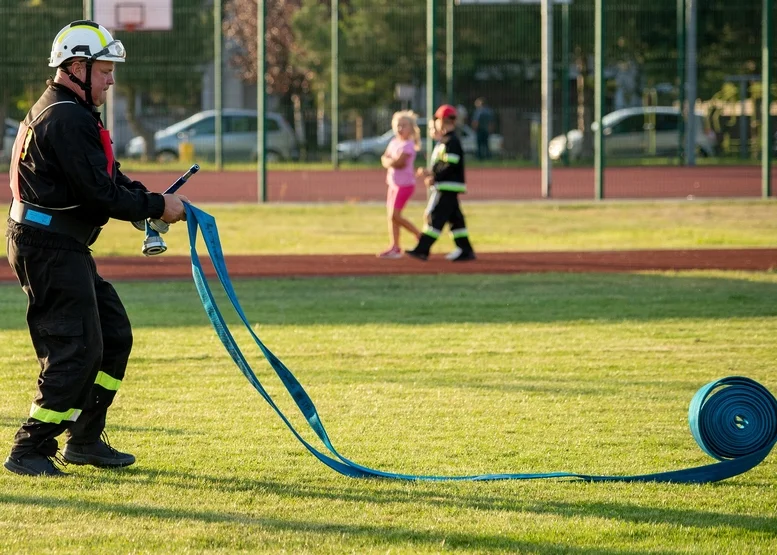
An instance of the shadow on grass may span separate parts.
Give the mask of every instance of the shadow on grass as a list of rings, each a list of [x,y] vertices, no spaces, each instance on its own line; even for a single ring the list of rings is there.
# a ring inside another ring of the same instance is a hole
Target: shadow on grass
[[[470,549],[534,552],[563,549],[565,553],[588,553],[621,554],[630,552],[621,549],[609,550],[567,547],[562,543],[515,541],[502,535],[462,533],[454,534],[443,531],[421,531],[402,526],[351,524],[332,523],[300,519],[292,520],[267,517],[256,517],[238,512],[171,509],[146,505],[99,502],[79,499],[76,509],[71,507],[72,501],[53,497],[19,495],[0,493],[0,504],[25,506],[34,505],[51,509],[68,510],[71,514],[96,515],[102,518],[109,515],[131,518],[162,520],[178,523],[190,521],[212,524],[234,524],[261,528],[264,532],[271,531],[287,533],[314,534],[327,537],[334,541],[341,540],[343,536],[369,539],[370,543],[379,545],[388,542],[395,546],[404,542],[419,547],[435,547],[439,548],[466,547]],[[209,539],[209,548],[230,547],[232,542],[215,537]],[[263,550],[268,546],[264,538],[256,548]],[[246,542],[252,543],[249,537],[243,537],[239,543],[244,546]]]
[[[221,492],[246,493],[305,501],[321,501],[339,504],[352,503],[357,507],[376,505],[408,505],[408,510],[419,511],[419,504],[433,511],[443,506],[458,511],[470,509],[482,512],[508,513],[523,519],[546,515],[566,518],[578,523],[580,518],[594,518],[637,525],[664,525],[700,530],[716,528],[742,530],[761,534],[766,542],[777,537],[773,518],[689,509],[647,507],[626,502],[577,501],[573,502],[543,501],[513,497],[445,490],[438,485],[431,486],[383,481],[375,488],[374,483],[343,478],[331,486],[318,486],[305,483],[274,482],[241,478],[236,476],[212,476],[195,473],[132,468],[100,474],[100,483],[115,482],[117,486],[142,483],[179,488],[183,495],[199,498],[214,490]],[[133,504],[91,500],[80,497],[75,504],[71,498],[36,495],[32,496],[5,492],[0,494],[0,504],[24,506],[32,505],[54,509],[67,508],[72,513],[119,516],[129,518],[169,520],[179,522],[231,523],[284,532],[323,534],[335,538],[342,535],[368,538],[373,542],[406,542],[414,546],[440,547],[444,537],[446,548],[464,547],[476,550],[500,550],[544,552],[562,549],[566,553],[637,553],[629,550],[575,547],[560,541],[555,543],[513,540],[504,535],[464,533],[452,534],[442,531],[423,531],[405,526],[332,523],[301,519],[291,520],[256,516],[252,513],[235,510],[219,511],[160,507],[148,504]],[[614,488],[612,484],[587,485],[581,482],[570,482],[569,487]],[[683,550],[679,545],[677,550],[668,549],[656,553],[678,553]],[[664,485],[676,489],[699,486]],[[474,487],[481,491],[488,487],[481,483]],[[727,484],[718,484],[711,487],[727,488]],[[321,509],[310,509],[319,514]]]
[[[718,319],[777,316],[777,279],[748,280],[743,273],[730,278],[725,274],[683,273],[679,274],[547,274],[403,276],[357,278],[323,278],[272,280],[246,280],[235,283],[237,296],[249,320],[258,326],[353,325],[373,324],[434,325],[444,323],[547,323],[585,320],[608,322],[687,318]],[[121,283],[116,287],[125,303],[135,328],[164,327],[210,326],[193,284],[188,282],[164,282],[159,284]],[[0,329],[24,329],[25,298],[17,286],[0,285]],[[241,325],[222,291],[216,298],[229,326]],[[220,285],[211,283],[215,293]]]

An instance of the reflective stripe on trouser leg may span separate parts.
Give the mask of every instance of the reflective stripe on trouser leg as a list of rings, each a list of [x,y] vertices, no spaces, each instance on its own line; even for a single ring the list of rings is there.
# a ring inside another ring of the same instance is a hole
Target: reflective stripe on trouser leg
[[[458,229],[451,229],[451,234],[454,239],[460,238],[467,237],[469,236],[468,231],[466,228],[460,228]]]
[[[113,378],[103,371],[99,371],[95,380],[95,384],[100,386],[107,390],[112,391],[117,391],[122,383],[121,380]]]
[[[101,364],[103,345],[93,283],[96,272],[93,259],[85,247],[74,244],[74,240],[52,234],[44,240],[33,234],[28,234],[23,241],[10,237],[7,244],[9,261],[28,299],[26,318],[31,340],[41,368],[31,414],[15,434],[12,455],[17,458],[33,451],[46,454],[56,452],[56,437],[83,417],[82,410]]]
[[[88,444],[98,441],[106,425],[107,411],[112,404],[124,377],[133,342],[131,326],[128,317],[119,297],[112,285],[97,275],[95,279],[95,290],[103,343],[103,353],[102,362],[83,408],[83,413],[77,422],[67,429],[68,443],[77,444]]]
[[[441,230],[433,228],[427,224],[427,225],[424,226],[422,233],[434,239],[438,239],[439,238],[441,234]]]
[[[29,417],[39,421],[54,424],[59,424],[64,421],[76,422],[82,411],[74,408],[66,411],[56,411],[43,408],[33,403],[30,410]]]
[[[424,217],[429,218],[436,205],[439,198],[439,193],[434,189],[430,189],[431,193],[424,211]]]

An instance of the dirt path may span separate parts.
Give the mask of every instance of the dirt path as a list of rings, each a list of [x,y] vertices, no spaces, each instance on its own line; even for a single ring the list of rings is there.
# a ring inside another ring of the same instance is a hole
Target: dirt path
[[[426,262],[406,258],[395,260],[381,260],[372,255],[318,255],[226,256],[226,262],[231,278],[261,277],[356,276],[410,274],[567,272],[623,272],[653,270],[682,270],[707,269],[763,271],[777,268],[777,249],[695,249],[691,250],[544,252],[482,253],[476,261],[465,263],[451,263],[438,254]],[[110,280],[191,279],[191,262],[188,257],[159,255],[155,257],[106,257],[97,259],[98,270],[103,277]],[[7,264],[0,268],[0,282],[16,281]],[[201,252],[207,275],[215,274]]]

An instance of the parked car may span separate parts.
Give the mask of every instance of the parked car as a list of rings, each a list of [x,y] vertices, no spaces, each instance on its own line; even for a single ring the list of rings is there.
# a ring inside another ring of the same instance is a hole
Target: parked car
[[[183,142],[192,143],[196,158],[214,160],[216,143],[215,128],[215,110],[205,110],[155,133],[155,151],[153,157],[161,161],[178,159],[179,155],[179,145]],[[242,161],[257,160],[257,111],[225,108],[222,112],[222,155],[225,160]],[[279,113],[269,112],[265,117],[266,135],[265,149],[267,161],[298,159],[299,152],[293,129]],[[144,154],[146,146],[143,137],[138,136],[129,141],[125,152],[128,157],[140,157]]]
[[[602,117],[605,156],[615,157],[672,156],[677,155],[680,138],[679,129],[681,118],[680,111],[676,108],[656,106],[628,108],[614,111]],[[549,143],[549,157],[553,160],[559,160],[567,149],[571,160],[580,158],[583,148],[583,133],[578,130],[573,130],[564,135],[555,136]],[[714,156],[717,142],[716,136],[701,113],[696,113],[696,144],[698,152],[703,156]],[[594,132],[598,126],[595,121],[591,127]]]
[[[15,141],[18,130],[18,122],[10,118],[5,118],[4,124],[2,150],[0,153],[0,163],[7,163],[10,159],[11,150]]]
[[[383,154],[394,135],[393,129],[378,136],[365,138],[361,140],[351,140],[338,143],[337,148],[339,160],[367,162],[377,162]],[[474,155],[477,151],[476,133],[472,128],[466,125],[459,125],[457,130],[465,153]],[[493,156],[498,157],[502,155],[504,139],[500,134],[490,134],[489,139],[489,147]],[[417,122],[421,133],[422,141],[421,155],[425,154],[425,140],[427,133],[426,118],[418,118]]]

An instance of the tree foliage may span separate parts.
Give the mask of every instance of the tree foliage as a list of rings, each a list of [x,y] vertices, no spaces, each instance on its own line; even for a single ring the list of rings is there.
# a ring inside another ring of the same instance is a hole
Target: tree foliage
[[[291,26],[291,22],[300,5],[300,0],[270,0],[266,3],[265,40],[267,73],[265,77],[265,85],[270,93],[282,95],[292,92],[307,91],[310,85],[309,75],[294,66],[291,59],[295,42]],[[230,62],[239,72],[244,81],[254,84],[257,80],[257,0],[229,0],[225,6],[224,31],[230,50]]]

